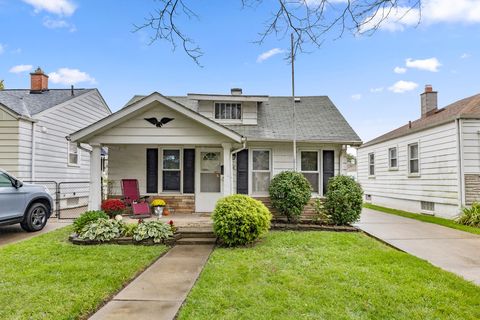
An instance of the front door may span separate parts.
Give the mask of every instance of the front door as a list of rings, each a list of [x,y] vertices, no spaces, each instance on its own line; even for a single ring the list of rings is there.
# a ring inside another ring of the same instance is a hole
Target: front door
[[[212,212],[218,199],[222,197],[223,193],[222,173],[221,170],[223,163],[223,154],[222,149],[214,148],[197,148],[197,171],[195,200],[196,212]]]
[[[334,177],[335,172],[334,171],[334,151],[330,150],[324,150],[323,153],[323,157],[322,161],[323,165],[323,178],[322,176],[323,184],[323,196],[326,193],[328,185],[328,180],[333,177]]]

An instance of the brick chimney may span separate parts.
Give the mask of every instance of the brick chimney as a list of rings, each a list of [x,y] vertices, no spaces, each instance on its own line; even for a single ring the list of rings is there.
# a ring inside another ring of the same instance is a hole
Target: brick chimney
[[[429,116],[433,114],[437,111],[437,92],[433,90],[432,85],[427,84],[425,87],[425,91],[421,95],[421,117],[424,118]]]
[[[30,73],[31,77],[31,86],[30,93],[41,93],[45,91],[48,91],[48,74],[47,76],[39,66],[33,73]]]

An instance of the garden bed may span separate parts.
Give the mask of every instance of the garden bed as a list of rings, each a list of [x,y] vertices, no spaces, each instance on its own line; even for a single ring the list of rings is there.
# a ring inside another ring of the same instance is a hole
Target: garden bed
[[[142,245],[146,246],[159,245],[164,245],[171,246],[175,245],[176,241],[180,239],[181,237],[180,233],[176,232],[172,238],[164,240],[161,242],[155,243],[152,239],[148,239],[140,241],[133,240],[133,237],[122,237],[113,239],[109,241],[102,241],[86,239],[82,239],[76,234],[71,234],[69,237],[69,241],[76,245],[93,245],[106,244],[129,245]]]
[[[353,226],[348,225],[344,226],[329,225],[325,224],[317,223],[310,221],[301,221],[297,223],[292,223],[280,220],[276,220],[271,222],[271,230],[283,230],[306,231],[323,231],[346,232],[359,232],[360,230]]]

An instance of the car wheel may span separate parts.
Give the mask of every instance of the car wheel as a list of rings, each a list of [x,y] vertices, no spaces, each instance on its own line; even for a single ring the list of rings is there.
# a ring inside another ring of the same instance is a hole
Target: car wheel
[[[47,220],[47,209],[45,205],[41,203],[35,203],[30,206],[25,215],[22,224],[21,222],[21,226],[25,231],[32,232],[39,231],[43,229],[46,224]]]

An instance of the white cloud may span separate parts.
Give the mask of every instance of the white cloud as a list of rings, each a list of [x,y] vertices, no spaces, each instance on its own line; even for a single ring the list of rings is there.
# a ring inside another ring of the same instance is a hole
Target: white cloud
[[[463,53],[460,57],[462,59],[466,59],[471,57],[471,54],[467,53]]]
[[[398,81],[387,89],[395,93],[402,93],[416,89],[418,86],[418,84],[414,82],[410,81],[406,81],[402,80]]]
[[[19,73],[31,71],[33,68],[33,66],[31,65],[17,65],[10,68],[9,72],[14,73]]]
[[[372,93],[378,93],[383,92],[384,88],[385,87],[379,87],[375,88],[371,88],[370,91]]]
[[[76,31],[76,27],[68,22],[62,19],[52,19],[48,17],[45,17],[43,21],[43,25],[48,28],[51,29],[68,28],[70,32],[72,32]]]
[[[57,83],[67,85],[74,85],[78,83],[83,83],[87,82],[91,84],[95,84],[96,80],[88,74],[77,69],[64,68],[60,68],[55,72],[49,73],[49,78],[53,83]]]
[[[278,54],[284,53],[285,51],[285,50],[278,48],[274,48],[272,49],[267,51],[261,54],[257,57],[257,63],[260,63]]]
[[[424,24],[447,23],[480,23],[480,1],[476,0],[423,0],[421,11],[417,8],[401,7],[391,10],[387,8],[378,11],[376,15],[365,19],[365,25],[361,28],[360,32],[364,32],[369,30],[377,25],[381,22],[380,29],[391,31],[403,31],[405,28],[417,25],[420,22]],[[384,19],[387,15],[389,17]]]
[[[23,0],[24,2],[29,4],[33,6],[36,13],[44,11],[61,16],[70,16],[76,11],[77,7],[71,0]]]
[[[402,67],[398,67],[398,66],[394,68],[394,72],[398,74],[402,74],[406,73],[407,69]]]
[[[351,96],[352,100],[356,101],[361,100],[362,96],[361,94],[355,94]]]
[[[2,54],[5,50],[5,46],[0,43],[0,54]]]
[[[432,58],[424,59],[420,59],[414,60],[410,58],[406,59],[406,66],[410,68],[414,68],[416,69],[434,72],[439,72],[438,68],[442,65],[441,64],[437,58],[433,57]]]

